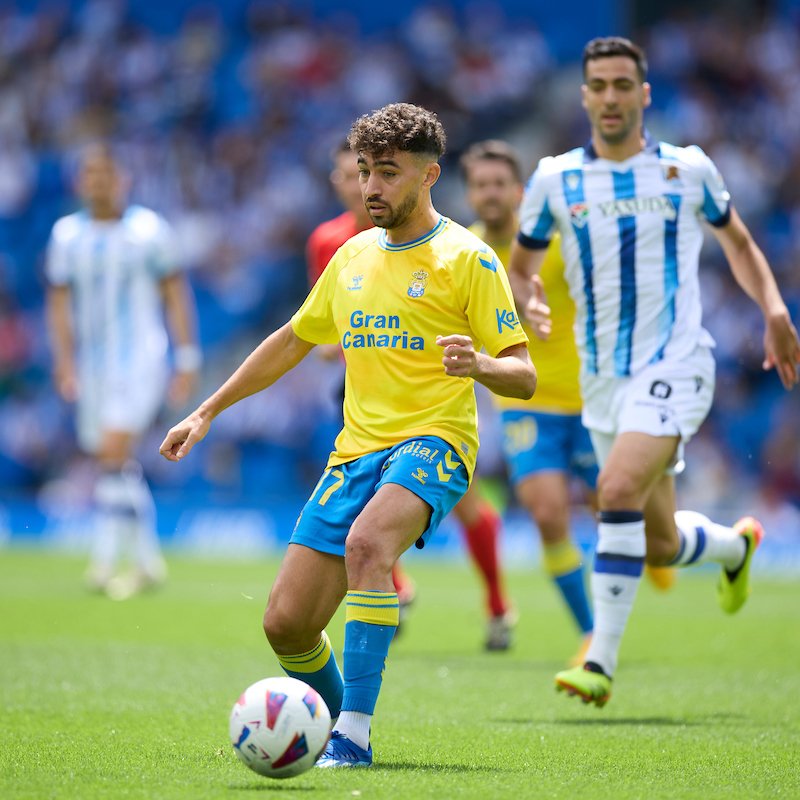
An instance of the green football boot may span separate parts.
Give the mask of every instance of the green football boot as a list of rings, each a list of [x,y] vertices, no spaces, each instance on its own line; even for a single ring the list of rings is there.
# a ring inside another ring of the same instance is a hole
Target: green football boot
[[[729,572],[723,568],[718,585],[718,598],[720,606],[725,613],[732,614],[738,611],[746,601],[751,591],[749,575],[752,558],[764,535],[763,527],[754,517],[743,517],[734,526],[734,530],[745,539],[746,553],[742,564],[735,572]]]
[[[611,679],[603,673],[596,672],[586,669],[583,665],[557,673],[555,677],[556,691],[564,691],[571,696],[578,695],[585,704],[593,703],[599,708],[607,703],[611,695]]]

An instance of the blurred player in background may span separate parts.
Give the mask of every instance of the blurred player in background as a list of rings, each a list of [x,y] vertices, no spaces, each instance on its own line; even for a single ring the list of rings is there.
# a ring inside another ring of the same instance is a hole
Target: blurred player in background
[[[499,553],[500,518],[489,503],[481,496],[474,482],[453,511],[459,522],[472,559],[484,582],[488,623],[485,647],[491,651],[501,651],[510,648],[514,614],[504,592]],[[313,287],[337,249],[354,235],[373,226],[361,194],[357,157],[345,139],[335,153],[331,182],[339,198],[346,210],[341,215],[318,226],[311,234],[306,250],[309,282]],[[400,604],[402,622],[415,594],[413,582],[398,562],[393,571],[393,578]],[[341,352],[338,345],[319,347],[323,358],[338,358]]]
[[[550,325],[538,278],[523,285],[522,279],[536,274],[543,263],[553,228],[560,230],[567,278],[577,311],[584,423],[588,426],[601,468],[598,482],[599,520],[597,552],[591,581],[596,626],[584,665],[557,674],[556,687],[601,707],[608,700],[620,645],[644,563],[685,565],[713,561],[722,565],[717,595],[723,612],[735,613],[748,598],[750,562],[764,532],[756,520],[746,516],[729,529],[696,512],[676,511],[674,472],[682,463],[683,446],[698,429],[712,404],[715,374],[711,335],[703,328],[698,275],[703,219],[711,225],[738,283],[758,304],[766,320],[764,368],[776,368],[786,389],[797,384],[800,342],[766,259],[732,205],[729,194],[713,162],[697,147],[678,147],[651,139],[643,129],[643,111],[651,103],[644,51],[626,39],[611,37],[591,41],[584,49],[582,98],[591,126],[591,143],[559,156],[542,160],[525,189],[519,234],[512,250],[510,269],[521,281],[514,284],[533,328],[546,335]]]
[[[541,539],[543,566],[560,592],[582,636],[579,659],[588,645],[593,627],[593,617],[587,597],[581,552],[570,536],[570,476],[574,474],[593,492],[596,486],[597,466],[588,433],[581,423],[581,405],[578,381],[578,357],[572,330],[574,308],[565,282],[558,238],[554,237],[547,251],[541,274],[553,318],[552,332],[546,344],[529,336],[529,351],[537,369],[538,385],[536,395],[528,401],[499,396],[493,399],[500,410],[504,434],[504,450],[509,474],[517,499],[536,524]],[[511,245],[518,228],[517,210],[523,194],[523,179],[519,158],[511,146],[502,141],[490,140],[473,144],[461,157],[461,170],[467,189],[467,201],[479,219],[469,228],[493,249],[503,264],[508,264]]]
[[[174,338],[175,373],[170,390],[170,401],[178,407],[188,400],[196,384],[201,355],[196,342],[193,298],[183,274],[179,272],[172,235],[167,223],[152,210],[125,203],[125,177],[108,147],[99,144],[88,147],[80,162],[76,188],[85,209],[58,220],[53,229],[46,258],[49,330],[54,358],[54,381],[63,399],[76,403],[78,437],[81,448],[95,457],[100,473],[95,486],[96,528],[87,577],[90,586],[119,598],[164,581],[166,572],[156,533],[154,500],[134,452],[137,440],[150,427],[163,402],[169,376],[164,312]],[[117,573],[125,550],[130,550],[134,568],[126,573]]]
[[[264,619],[264,630],[286,673],[312,685],[324,698],[337,722],[318,766],[338,768],[371,765],[370,726],[399,610],[390,571],[401,554],[413,544],[421,547],[466,490],[477,456],[477,414],[473,379],[497,393],[531,396],[537,379],[520,325],[497,326],[497,314],[513,315],[513,301],[507,277],[491,250],[460,226],[436,213],[429,192],[439,177],[446,136],[435,114],[410,104],[393,104],[356,120],[349,135],[351,147],[357,153],[362,194],[375,228],[362,232],[339,249],[292,320],[268,337],[216,393],[168,433],[160,450],[168,460],[179,461],[206,435],[213,418],[228,406],[268,386],[306,357],[315,344],[341,343],[346,361],[344,424],[326,470],[301,513],[270,595]],[[325,628],[344,598],[346,615],[342,679]]]

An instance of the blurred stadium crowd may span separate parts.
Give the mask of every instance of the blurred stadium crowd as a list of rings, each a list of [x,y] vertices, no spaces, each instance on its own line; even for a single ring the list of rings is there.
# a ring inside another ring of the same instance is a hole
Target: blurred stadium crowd
[[[81,4],[51,4],[32,11],[0,7],[0,486],[4,497],[36,494],[43,503],[77,502],[90,484],[75,446],[70,412],[51,388],[43,311],[42,257],[54,219],[75,209],[70,180],[80,146],[100,136],[111,139],[132,177],[131,198],[164,214],[174,226],[198,301],[207,390],[219,383],[258,340],[286,320],[305,294],[304,242],[313,227],[339,212],[328,183],[331,151],[359,113],[402,98],[437,110],[450,136],[444,179],[434,198],[440,211],[468,224],[456,162],[468,143],[491,136],[510,139],[531,169],[539,157],[582,144],[589,131],[579,101],[579,45],[569,60],[556,55],[534,20],[506,15],[497,4],[410,4],[404,26],[366,32],[347,14],[321,21],[287,3],[249,2],[232,21],[210,3],[190,8],[179,25],[167,30],[137,22],[121,1],[92,0]],[[648,49],[654,104],[647,122],[653,135],[678,144],[698,143],[713,157],[726,178],[737,206],[769,258],[797,323],[800,311],[800,17],[761,4],[759,15],[709,15],[683,10],[631,34]],[[689,449],[690,464],[681,488],[692,508],[741,510],[743,502],[756,503],[800,539],[800,401],[783,393],[776,376],[761,371],[762,335],[759,311],[736,287],[715,245],[704,252],[705,322],[717,341],[718,383],[714,412]],[[336,430],[335,390],[338,368],[311,358],[269,392],[220,417],[214,438],[177,471],[157,459],[157,443],[179,410],[165,410],[164,424],[141,449],[156,492],[198,492],[206,498],[304,494],[317,477]],[[484,433],[483,471],[500,470],[490,420]]]

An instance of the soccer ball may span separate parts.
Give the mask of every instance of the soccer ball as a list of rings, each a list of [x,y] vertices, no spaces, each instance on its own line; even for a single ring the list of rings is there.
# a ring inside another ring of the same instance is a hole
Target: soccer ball
[[[325,747],[329,738],[331,719],[329,710],[319,694],[302,681],[289,677],[273,677],[260,680],[247,688],[240,697],[231,711],[229,728],[231,741],[237,756],[250,768],[261,775],[273,778],[285,778],[299,775],[312,767]]]

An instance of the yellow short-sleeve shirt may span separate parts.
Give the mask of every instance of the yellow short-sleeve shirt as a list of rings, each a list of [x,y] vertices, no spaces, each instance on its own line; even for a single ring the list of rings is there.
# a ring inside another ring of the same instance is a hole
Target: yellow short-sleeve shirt
[[[475,347],[495,356],[512,345],[528,341],[517,317],[505,269],[489,246],[458,224],[442,216],[434,228],[417,240],[398,245],[388,243],[385,230],[374,228],[356,235],[339,249],[291,323],[298,338],[317,344],[340,342],[346,363],[344,422],[328,466],[343,463],[418,435],[438,436],[450,444],[464,462],[469,474],[473,473],[478,445],[476,404],[472,379],[446,376],[442,362],[443,350],[436,342],[437,335],[463,334],[471,337]]]

